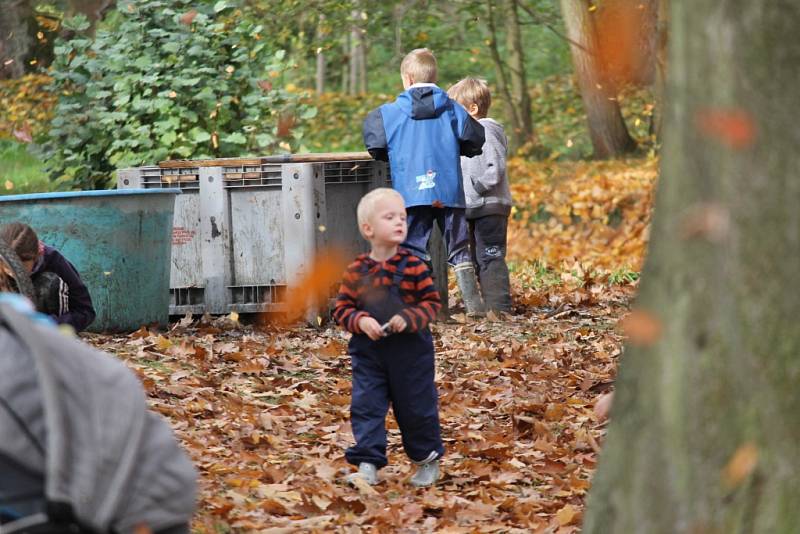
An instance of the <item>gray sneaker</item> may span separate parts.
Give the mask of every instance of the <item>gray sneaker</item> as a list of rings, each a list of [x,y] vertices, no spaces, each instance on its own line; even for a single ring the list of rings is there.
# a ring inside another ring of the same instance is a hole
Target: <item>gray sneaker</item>
[[[346,480],[349,483],[355,485],[355,479],[361,479],[370,485],[375,485],[378,483],[377,468],[375,465],[367,462],[360,462],[358,471],[347,476]]]
[[[418,487],[426,487],[434,485],[439,479],[440,474],[439,467],[439,459],[434,459],[420,464],[410,481],[413,486]]]

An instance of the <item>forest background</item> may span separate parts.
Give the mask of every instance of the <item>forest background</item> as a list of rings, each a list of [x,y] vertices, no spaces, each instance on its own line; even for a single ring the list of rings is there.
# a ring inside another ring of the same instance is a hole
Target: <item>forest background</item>
[[[666,42],[659,2],[512,0],[441,2],[410,0],[397,2],[228,0],[201,2],[153,0],[32,1],[10,0],[0,19],[2,63],[0,86],[0,193],[113,187],[113,170],[177,158],[234,157],[292,152],[362,151],[361,122],[368,111],[400,93],[399,62],[408,49],[430,47],[439,59],[441,87],[446,88],[468,74],[488,79],[493,92],[492,115],[505,124],[511,143],[511,180],[519,198],[515,218],[530,236],[553,235],[556,242],[535,245],[539,260],[555,265],[575,259],[624,271],[639,270],[644,235],[627,246],[612,244],[621,224],[635,223],[639,235],[648,217],[660,126],[659,99]],[[575,225],[598,223],[575,250]],[[612,245],[610,254],[592,248],[593,236]],[[530,247],[518,239],[522,251]]]
[[[0,194],[114,187],[114,170],[172,159],[363,150],[361,124],[368,111],[400,93],[399,63],[405,53],[417,47],[432,48],[439,62],[439,84],[445,89],[466,75],[487,78],[494,95],[491,116],[503,122],[510,139],[509,175],[515,202],[508,238],[516,320],[508,323],[472,323],[456,314],[456,323],[436,327],[445,364],[441,379],[447,434],[455,454],[447,460],[445,486],[420,500],[394,483],[380,495],[353,495],[335,482],[345,470],[340,445],[347,440],[344,345],[338,330],[282,330],[260,334],[240,325],[236,317],[181,321],[165,334],[144,329],[123,337],[97,336],[88,340],[123,359],[142,376],[152,407],[168,417],[201,471],[201,504],[196,531],[256,530],[283,523],[323,529],[352,525],[472,528],[489,523],[502,530],[569,532],[577,531],[606,423],[593,409],[598,396],[612,388],[624,335],[617,325],[636,291],[648,241],[660,146],[661,101],[666,41],[664,1],[592,0],[361,1],[167,0],[5,0],[0,17]]]

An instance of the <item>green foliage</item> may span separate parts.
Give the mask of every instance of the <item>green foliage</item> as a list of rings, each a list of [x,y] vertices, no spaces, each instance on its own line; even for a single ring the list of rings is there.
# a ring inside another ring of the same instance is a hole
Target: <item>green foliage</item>
[[[17,194],[43,192],[55,189],[55,184],[48,179],[43,163],[27,151],[28,145],[5,139],[0,139],[0,194]]]
[[[298,95],[283,88],[285,71],[291,67],[282,50],[273,50],[262,26],[243,14],[236,0],[122,0],[104,27],[99,29],[94,40],[81,34],[89,25],[81,16],[64,22],[66,27],[78,33],[73,39],[56,44],[52,89],[60,98],[42,151],[53,179],[83,188],[106,187],[113,169],[156,163],[164,159],[230,157],[288,151],[298,144],[302,133],[291,125],[313,116],[313,110],[300,102]]]
[[[361,151],[365,150],[362,134],[363,121],[370,110],[394,99],[394,95],[378,94],[371,94],[356,96],[350,96],[337,93],[327,93],[311,99],[318,110],[318,114],[323,119],[311,124],[305,125],[304,144],[311,152],[319,152]]]

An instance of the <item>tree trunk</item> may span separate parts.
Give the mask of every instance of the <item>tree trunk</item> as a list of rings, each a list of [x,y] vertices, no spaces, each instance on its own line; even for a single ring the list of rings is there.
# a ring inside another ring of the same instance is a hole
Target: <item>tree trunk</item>
[[[316,94],[321,96],[325,91],[326,61],[324,46],[324,40],[326,33],[324,28],[325,24],[325,15],[321,14],[318,21],[316,35],[317,46],[316,55],[316,67],[315,78]]]
[[[348,33],[344,37],[342,47],[344,52],[341,70],[341,94],[349,94],[349,86],[348,81],[349,81],[350,49],[351,48],[350,41],[350,34]]]
[[[368,90],[367,69],[367,53],[366,32],[363,28],[359,28],[358,65],[359,91],[360,94],[366,94]]]
[[[586,0],[560,0],[568,37],[571,41],[570,47],[579,87],[587,116],[589,132],[594,151],[594,157],[603,159],[620,156],[635,149],[636,144],[629,134],[616,99],[616,91],[608,79],[603,76],[598,59],[595,31]]]
[[[800,338],[797,275],[800,270],[800,152],[800,130],[796,112],[800,82],[800,42],[796,37],[800,8],[793,0],[672,0],[667,114],[662,169],[649,254],[642,279],[639,323],[660,326],[661,337],[628,350],[621,364],[607,438],[589,498],[584,534],[778,533],[796,532],[800,523],[800,479],[797,475],[800,452]]]
[[[531,99],[528,91],[526,74],[517,0],[508,0],[506,4],[507,22],[508,26],[507,37],[508,59],[508,68],[510,75],[511,110],[515,117],[512,131],[510,151],[515,151],[523,145],[535,140],[535,135],[531,111]]]
[[[25,0],[11,0],[4,3],[0,12],[0,78],[18,78],[25,74],[25,62],[33,44],[29,31],[29,26],[32,16],[30,1]]]
[[[655,135],[657,142],[662,140],[663,119],[665,110],[664,101],[664,96],[666,85],[667,56],[669,33],[669,0],[658,0],[655,75],[655,85],[654,89],[655,101],[655,106],[653,112],[653,118],[651,122],[651,134]]]
[[[360,64],[363,57],[363,48],[361,32],[359,25],[360,11],[354,10],[351,14],[350,47],[349,62],[349,95],[356,95],[360,90],[361,86],[360,75],[362,70]]]
[[[497,76],[496,84],[499,94],[507,109],[506,117],[507,115],[511,122],[511,132],[522,130],[522,126],[518,123],[519,116],[514,112],[513,96],[511,92],[511,86],[510,77],[507,71],[506,65],[501,56],[498,44],[498,30],[496,20],[496,7],[493,0],[487,0],[486,6],[487,8],[487,35],[486,40],[488,44],[490,55],[494,64]]]

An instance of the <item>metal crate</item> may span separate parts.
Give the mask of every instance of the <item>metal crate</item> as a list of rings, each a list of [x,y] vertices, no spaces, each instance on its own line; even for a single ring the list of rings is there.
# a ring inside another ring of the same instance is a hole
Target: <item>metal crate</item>
[[[170,284],[170,314],[282,311],[288,287],[310,272],[317,251],[330,246],[352,257],[367,249],[357,230],[356,207],[361,197],[372,188],[391,184],[386,165],[371,159],[367,153],[342,153],[268,157],[166,162],[159,165],[119,170],[117,174],[117,188],[155,188],[178,187],[184,193],[176,198],[172,244]]]

